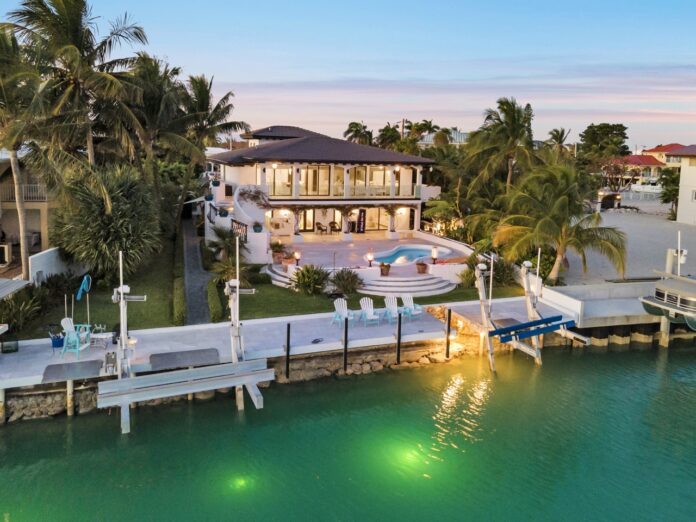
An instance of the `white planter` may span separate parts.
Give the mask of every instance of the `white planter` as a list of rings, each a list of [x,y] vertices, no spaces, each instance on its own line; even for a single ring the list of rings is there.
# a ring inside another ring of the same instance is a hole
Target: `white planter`
[[[345,241],[351,241],[353,240],[353,236],[352,233],[348,233],[342,232],[342,240]]]

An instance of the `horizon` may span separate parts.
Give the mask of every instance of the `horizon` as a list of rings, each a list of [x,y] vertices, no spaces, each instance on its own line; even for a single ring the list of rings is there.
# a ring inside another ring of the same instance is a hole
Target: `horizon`
[[[213,78],[217,95],[231,89],[235,95],[234,119],[245,120],[253,129],[275,124],[297,125],[340,138],[349,121],[363,121],[373,130],[405,118],[413,120],[430,119],[442,126],[473,130],[483,122],[483,112],[501,97],[514,97],[521,103],[530,102],[535,111],[534,138],[545,140],[550,129],[561,126],[571,130],[572,143],[589,123],[624,123],[628,128],[630,150],[672,142],[695,143],[696,100],[695,36],[686,30],[667,32],[648,30],[660,14],[646,2],[614,2],[610,7],[593,0],[580,9],[544,1],[536,2],[532,8],[509,2],[499,5],[453,5],[423,12],[422,2],[383,2],[376,6],[363,1],[338,6],[312,1],[292,5],[272,0],[259,7],[245,4],[233,6],[220,0],[208,1],[203,9],[194,10],[180,0],[164,3],[122,0],[117,3],[96,0],[92,7],[103,35],[110,21],[127,12],[132,20],[143,26],[149,38],[148,52],[184,69],[182,76],[199,73]],[[660,13],[678,12],[685,19],[696,12],[696,5],[670,0],[659,5]],[[6,2],[3,17],[20,4],[17,0]],[[127,54],[140,48],[125,47],[118,54]],[[495,20],[495,31],[482,20]]]

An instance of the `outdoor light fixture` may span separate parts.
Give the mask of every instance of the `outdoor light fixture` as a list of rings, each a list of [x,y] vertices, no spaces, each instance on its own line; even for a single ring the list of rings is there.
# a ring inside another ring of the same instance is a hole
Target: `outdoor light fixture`
[[[301,257],[301,253],[299,251],[295,251],[294,253],[295,263],[296,261],[296,266],[299,266],[300,261]]]
[[[400,170],[400,166],[396,165],[398,166],[395,166],[394,171],[398,173]]]
[[[372,263],[374,260],[374,255],[372,252],[368,252],[367,256],[367,260],[369,264],[369,267],[372,267]]]
[[[438,256],[438,248],[437,246],[433,246],[431,250],[431,256],[433,264],[435,264],[437,260]]]
[[[272,163],[272,167],[274,170],[277,169],[278,165],[277,163]]]

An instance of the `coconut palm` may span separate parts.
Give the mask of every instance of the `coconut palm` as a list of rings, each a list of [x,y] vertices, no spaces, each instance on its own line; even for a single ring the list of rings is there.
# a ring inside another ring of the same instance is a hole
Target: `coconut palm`
[[[10,12],[7,16],[12,23],[3,25],[11,28],[17,35],[40,51],[50,62],[46,70],[51,80],[50,86],[55,96],[54,113],[65,116],[69,124],[74,125],[80,138],[85,145],[89,163],[94,166],[96,162],[93,131],[94,119],[93,108],[95,101],[101,98],[112,99],[116,98],[125,99],[130,93],[127,85],[122,82],[117,71],[131,64],[131,59],[125,58],[110,59],[112,52],[122,43],[147,44],[147,38],[142,27],[131,22],[126,15],[112,22],[110,30],[104,38],[98,38],[96,21],[86,0],[23,0],[19,8]]]
[[[349,141],[361,144],[368,145],[372,144],[373,138],[372,131],[368,129],[366,125],[362,122],[353,121],[348,124],[346,131],[344,131],[343,136]]]
[[[559,128],[555,128],[549,131],[549,138],[546,143],[560,156],[566,152],[566,148],[565,144],[571,131],[561,127]]]
[[[660,195],[660,201],[663,203],[670,204],[670,219],[676,220],[679,199],[680,177],[680,173],[678,169],[667,168],[669,169],[662,169],[660,173],[658,182],[662,189]]]
[[[26,227],[26,214],[23,190],[25,182],[25,177],[19,161],[19,152],[36,132],[37,126],[37,98],[39,93],[40,77],[33,64],[28,60],[27,50],[23,50],[15,37],[10,31],[0,29],[0,148],[6,149],[9,156],[14,188],[18,222],[22,278],[26,280],[29,276],[29,260]]]
[[[401,137],[398,125],[392,125],[388,123],[382,128],[378,130],[378,135],[375,141],[378,146],[385,149],[394,149],[401,139]]]
[[[588,194],[583,193],[580,175],[573,167],[565,165],[553,165],[540,167],[528,174],[508,197],[507,214],[502,218],[493,235],[493,246],[501,246],[509,260],[519,260],[541,246],[554,248],[556,258],[548,278],[548,282],[555,283],[559,278],[561,267],[567,265],[567,253],[573,251],[579,255],[584,271],[587,267],[587,251],[596,251],[609,259],[622,276],[625,270],[626,242],[625,234],[615,228],[601,226],[601,216],[597,213],[586,214],[584,207]]]
[[[497,109],[486,109],[484,122],[479,129],[471,133],[469,140],[470,158],[482,166],[480,181],[488,180],[497,170],[504,170],[506,174],[506,192],[510,191],[515,173],[520,170],[521,165],[527,166],[532,163],[534,156],[532,131],[531,126],[533,115],[531,105],[520,106],[514,98],[499,98],[497,102]]]

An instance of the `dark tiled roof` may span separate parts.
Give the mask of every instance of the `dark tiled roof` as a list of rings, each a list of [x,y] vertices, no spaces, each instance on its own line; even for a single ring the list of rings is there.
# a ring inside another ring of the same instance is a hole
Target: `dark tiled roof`
[[[429,165],[434,163],[432,159],[397,152],[328,137],[319,136],[289,139],[263,144],[253,147],[226,152],[211,156],[209,160],[230,165],[238,165],[251,164],[259,162],[269,162],[290,163],[294,162],[313,163],[385,164],[422,165]]]
[[[295,126],[290,126],[276,125],[253,130],[240,136],[245,139],[264,139],[271,140],[276,139],[278,140],[304,137],[319,136],[324,136],[322,134]]]
[[[669,156],[696,156],[696,145],[690,145],[685,147],[673,150],[668,153]]]

